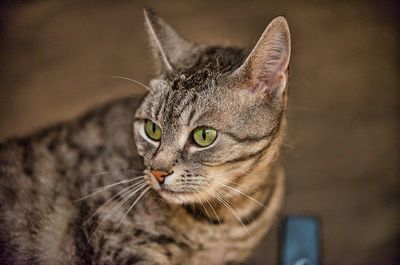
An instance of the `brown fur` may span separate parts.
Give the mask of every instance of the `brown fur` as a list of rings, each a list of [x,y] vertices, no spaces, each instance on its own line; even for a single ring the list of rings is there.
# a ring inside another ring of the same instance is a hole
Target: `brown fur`
[[[150,91],[144,99],[119,100],[94,110],[75,120],[50,127],[22,138],[10,139],[0,145],[0,260],[5,264],[234,264],[244,260],[275,221],[283,199],[284,177],[279,160],[279,151],[285,123],[287,67],[290,53],[290,39],[286,23],[282,17],[271,23],[250,55],[238,48],[209,47],[190,43],[181,38],[173,29],[151,11],[146,12],[147,27],[157,64],[158,74],[150,83]],[[208,148],[200,149],[187,139],[188,128],[205,124],[219,130],[216,142]],[[158,143],[149,141],[143,133],[143,121],[150,118],[159,123],[163,131],[163,139]],[[164,187],[148,171],[154,166],[171,169],[176,173],[169,176]],[[282,45],[281,53],[269,52],[270,45]],[[173,192],[165,193],[166,184]],[[276,67],[265,68],[265,62]],[[186,194],[175,193],[178,189]]]

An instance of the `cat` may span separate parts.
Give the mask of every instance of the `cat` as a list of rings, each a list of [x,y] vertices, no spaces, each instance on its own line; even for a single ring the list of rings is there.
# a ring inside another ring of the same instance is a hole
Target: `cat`
[[[0,143],[0,264],[189,264],[239,264],[245,260],[277,219],[284,195],[284,173],[278,156],[285,129],[285,113],[287,102],[288,69],[290,54],[290,32],[285,18],[277,17],[268,26],[251,52],[235,47],[208,46],[187,41],[151,9],[144,9],[145,25],[156,67],[156,74],[146,87],[149,91],[143,98],[120,99],[93,110],[74,120],[58,124],[22,137],[13,138]]]

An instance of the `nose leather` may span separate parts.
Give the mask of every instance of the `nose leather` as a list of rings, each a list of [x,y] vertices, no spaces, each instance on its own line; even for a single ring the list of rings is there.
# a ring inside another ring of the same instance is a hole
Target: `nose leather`
[[[165,177],[169,175],[170,174],[164,171],[158,170],[151,170],[150,173],[155,177],[157,181],[161,184],[164,182],[165,178]]]

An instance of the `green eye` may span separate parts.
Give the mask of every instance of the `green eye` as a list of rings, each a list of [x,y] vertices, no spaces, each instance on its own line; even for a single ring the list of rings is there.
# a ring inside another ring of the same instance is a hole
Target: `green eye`
[[[160,127],[150,120],[146,120],[145,125],[145,131],[148,137],[153,140],[155,141],[159,141],[161,138],[161,133],[162,135],[161,129]]]
[[[205,127],[198,127],[200,128],[196,128],[193,132],[193,139],[197,145],[201,147],[205,147],[211,145],[215,140],[217,136],[217,131],[211,128]]]

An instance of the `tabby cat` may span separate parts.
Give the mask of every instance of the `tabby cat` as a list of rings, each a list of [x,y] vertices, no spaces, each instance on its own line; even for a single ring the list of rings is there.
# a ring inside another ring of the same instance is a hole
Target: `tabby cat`
[[[145,9],[145,25],[156,64],[157,73],[146,87],[149,91],[142,100],[137,98],[117,100],[71,121],[58,124],[25,137],[10,139],[0,144],[0,264],[9,264],[237,264],[243,262],[275,221],[282,202],[284,190],[284,173],[279,161],[279,151],[284,131],[290,45],[290,34],[286,20],[282,17],[275,18],[268,26],[250,54],[241,48],[200,45],[187,41],[151,10]]]

